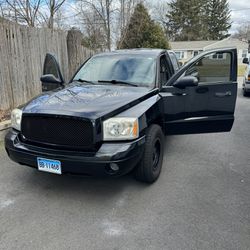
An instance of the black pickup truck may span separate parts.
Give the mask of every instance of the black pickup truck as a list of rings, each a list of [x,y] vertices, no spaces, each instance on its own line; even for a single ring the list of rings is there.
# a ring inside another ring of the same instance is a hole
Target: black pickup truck
[[[87,175],[99,175],[118,176],[123,175],[133,170],[136,178],[141,181],[152,183],[159,177],[162,165],[164,149],[164,135],[201,133],[230,131],[234,121],[234,114],[237,92],[237,52],[235,48],[227,48],[206,51],[198,55],[180,68],[174,52],[157,49],[143,49],[121,50],[95,55],[85,62],[76,73],[70,82],[66,85],[58,64],[53,55],[47,54],[45,59],[43,75],[41,79],[44,92],[24,105],[12,111],[12,128],[6,136],[5,141],[6,150],[10,158],[18,163],[37,168],[39,170],[59,174],[67,173]]]

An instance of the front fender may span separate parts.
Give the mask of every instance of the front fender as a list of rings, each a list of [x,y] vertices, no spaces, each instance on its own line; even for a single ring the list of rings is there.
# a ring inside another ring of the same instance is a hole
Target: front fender
[[[117,115],[117,117],[137,117],[139,121],[140,136],[141,136],[145,135],[146,131],[146,130],[150,125],[154,123],[160,125],[164,132],[163,121],[163,105],[161,95],[157,94],[153,96],[125,111]]]

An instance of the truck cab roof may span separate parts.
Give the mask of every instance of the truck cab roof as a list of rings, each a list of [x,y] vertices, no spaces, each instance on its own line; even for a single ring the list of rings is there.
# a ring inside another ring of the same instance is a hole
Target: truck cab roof
[[[171,51],[169,50],[158,49],[144,48],[136,48],[132,49],[124,49],[116,50],[109,52],[103,52],[96,55],[96,56],[111,55],[119,54],[138,55],[142,55],[154,57],[156,58],[157,57],[161,54],[167,51]]]

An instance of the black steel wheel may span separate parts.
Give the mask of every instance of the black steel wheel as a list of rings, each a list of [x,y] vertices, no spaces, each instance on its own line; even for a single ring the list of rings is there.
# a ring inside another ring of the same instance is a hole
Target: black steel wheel
[[[137,180],[144,182],[151,183],[155,182],[158,178],[160,174],[162,166],[163,157],[164,145],[164,136],[161,127],[155,124],[150,126],[147,132],[144,152],[141,160],[137,166],[135,170],[135,176]]]

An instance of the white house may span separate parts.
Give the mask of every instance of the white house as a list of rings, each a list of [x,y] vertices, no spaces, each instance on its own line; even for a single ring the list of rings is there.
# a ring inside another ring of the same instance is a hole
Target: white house
[[[199,41],[182,41],[170,42],[171,48],[176,54],[180,62],[184,63],[194,56],[195,56],[202,51],[211,49],[216,48],[232,47],[236,47],[238,52],[238,64],[242,64],[242,59],[246,57],[248,57],[248,42],[242,41],[238,39],[230,37],[222,40]]]

